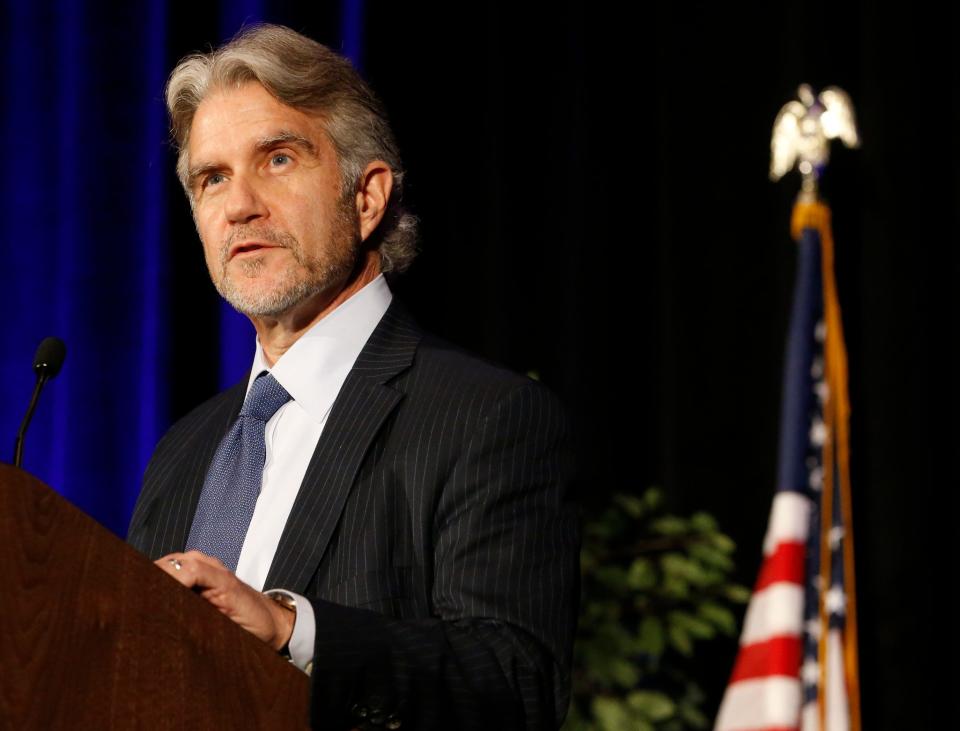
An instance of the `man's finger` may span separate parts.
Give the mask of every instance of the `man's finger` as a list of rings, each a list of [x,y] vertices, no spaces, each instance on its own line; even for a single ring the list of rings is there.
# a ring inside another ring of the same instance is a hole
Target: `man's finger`
[[[228,585],[233,578],[233,574],[226,569],[220,562],[197,552],[191,552],[187,554],[171,554],[155,561],[155,564],[183,585],[189,588],[198,587],[220,589]],[[200,556],[208,560],[201,560]]]
[[[181,554],[170,554],[155,561],[154,564],[173,578],[185,586],[190,587],[194,585],[195,574],[190,568],[189,562],[185,561]]]
[[[196,550],[192,550],[183,554],[184,557],[194,559],[199,562],[205,563],[211,566],[227,571],[229,571],[218,558],[208,555]]]
[[[289,640],[292,624],[288,610],[278,608],[276,602],[241,581],[217,559],[195,551],[170,554],[155,561],[156,565],[186,587],[199,589],[201,596],[216,608],[249,632],[278,649]]]

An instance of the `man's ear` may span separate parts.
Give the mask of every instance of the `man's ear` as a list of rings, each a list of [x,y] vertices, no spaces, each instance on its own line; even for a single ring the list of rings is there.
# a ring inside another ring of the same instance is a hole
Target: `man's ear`
[[[386,211],[393,185],[393,176],[390,166],[382,160],[376,160],[367,165],[361,177],[358,191],[356,195],[356,202],[361,240],[365,241],[379,225]]]

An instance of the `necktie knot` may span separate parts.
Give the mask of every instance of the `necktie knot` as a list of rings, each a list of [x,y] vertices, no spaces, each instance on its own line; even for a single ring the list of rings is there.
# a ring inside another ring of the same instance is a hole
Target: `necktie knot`
[[[283,387],[270,373],[262,372],[254,381],[252,385],[241,410],[240,415],[255,418],[265,423],[291,398],[289,394]]]

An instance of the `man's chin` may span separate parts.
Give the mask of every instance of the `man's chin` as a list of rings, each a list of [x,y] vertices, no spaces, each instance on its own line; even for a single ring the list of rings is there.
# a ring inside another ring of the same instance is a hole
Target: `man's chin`
[[[238,287],[228,281],[224,286],[218,287],[219,294],[237,311],[250,317],[279,317],[291,311],[316,293],[316,287],[305,283],[299,283],[294,286],[280,287],[258,282],[266,286]]]
[[[216,290],[235,310],[249,317],[274,318],[289,314],[298,308],[308,310],[322,306],[322,302],[330,292],[342,287],[349,278],[354,261],[339,262],[340,266],[317,266],[312,269],[305,266],[292,265],[283,267],[266,266],[254,267],[233,265],[239,262],[235,260],[224,268],[220,282],[215,282]]]

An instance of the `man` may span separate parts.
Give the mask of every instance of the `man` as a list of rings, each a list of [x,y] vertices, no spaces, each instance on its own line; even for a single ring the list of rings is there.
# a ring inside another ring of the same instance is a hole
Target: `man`
[[[222,296],[252,320],[258,336],[250,378],[195,409],[164,436],[150,462],[127,539],[183,585],[194,588],[230,618],[313,674],[312,720],[323,728],[553,728],[566,714],[577,580],[577,528],[564,497],[567,467],[565,423],[555,398],[534,382],[484,363],[422,333],[391,295],[382,273],[402,271],[414,256],[414,220],[401,208],[402,166],[382,106],[345,59],[282,26],[251,28],[219,50],[185,58],[169,78],[166,98],[179,151],[178,172],[190,201],[212,280]]]

